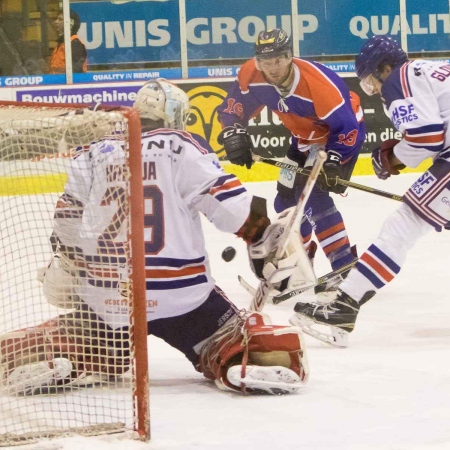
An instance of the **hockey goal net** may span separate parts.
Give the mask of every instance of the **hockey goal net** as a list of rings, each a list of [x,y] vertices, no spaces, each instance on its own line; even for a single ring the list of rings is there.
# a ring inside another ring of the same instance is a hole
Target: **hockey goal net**
[[[124,432],[144,440],[149,440],[149,421],[145,278],[143,241],[144,231],[140,123],[138,114],[131,108],[95,110],[81,106],[0,102],[0,446],[9,446],[42,438],[77,434],[90,435]]]

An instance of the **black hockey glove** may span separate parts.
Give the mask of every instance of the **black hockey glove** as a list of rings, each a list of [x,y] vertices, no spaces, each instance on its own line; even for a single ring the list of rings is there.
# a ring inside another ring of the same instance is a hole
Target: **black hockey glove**
[[[375,148],[372,152],[372,165],[375,172],[378,178],[384,180],[388,178],[392,175],[398,175],[400,170],[404,169],[406,167],[403,165],[392,166],[391,160],[394,155],[393,152],[394,146],[400,142],[400,141],[396,139],[390,139],[383,142],[379,147]]]
[[[327,191],[340,194],[344,192],[347,187],[339,184],[338,185],[338,181],[341,176],[341,155],[337,152],[330,149],[327,153],[327,159],[323,165],[322,172],[319,177],[317,182],[320,188]]]
[[[227,156],[230,162],[237,165],[243,166],[245,165],[249,170],[251,167],[253,162],[252,157],[252,145],[250,137],[245,128],[238,124],[234,124],[236,125],[225,127],[218,136],[218,143],[224,146]]]

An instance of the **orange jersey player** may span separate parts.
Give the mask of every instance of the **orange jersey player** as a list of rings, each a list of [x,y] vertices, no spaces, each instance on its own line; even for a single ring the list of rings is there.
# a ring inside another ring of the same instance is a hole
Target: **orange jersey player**
[[[256,116],[265,106],[277,115],[292,135],[291,144],[284,159],[286,163],[307,168],[312,166],[317,151],[321,149],[327,151],[327,159],[324,165],[323,172],[306,205],[301,227],[301,232],[306,246],[310,245],[310,253],[314,254],[315,244],[312,240],[313,230],[334,271],[355,260],[355,249],[351,247],[342,217],[329,192],[342,194],[346,188],[338,183],[338,178],[349,180],[365,138],[365,127],[358,96],[350,91],[342,79],[331,70],[320,64],[292,57],[292,40],[283,29],[274,29],[259,33],[255,46],[255,57],[243,64],[223,103],[219,108],[219,118],[224,128],[219,137],[219,142],[224,145],[228,157],[233,164],[252,166],[252,146],[250,138],[245,129],[250,119]],[[277,186],[277,194],[274,205],[277,213],[296,204],[303,188],[304,176],[293,177],[290,171],[281,171]],[[316,293],[335,288],[329,284],[316,287]]]

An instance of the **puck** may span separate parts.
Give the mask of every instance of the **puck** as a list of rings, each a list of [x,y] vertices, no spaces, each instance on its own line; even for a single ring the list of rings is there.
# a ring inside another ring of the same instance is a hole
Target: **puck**
[[[232,247],[228,247],[224,249],[222,253],[222,259],[227,262],[229,262],[234,259],[234,258],[236,254],[236,250]]]

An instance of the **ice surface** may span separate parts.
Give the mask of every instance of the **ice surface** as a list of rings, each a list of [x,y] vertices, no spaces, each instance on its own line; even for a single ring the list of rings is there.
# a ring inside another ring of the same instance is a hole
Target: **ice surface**
[[[114,436],[59,439],[19,448],[38,450],[120,449],[235,450],[271,449],[290,450],[450,450],[450,331],[450,297],[448,287],[450,232],[433,233],[422,239],[410,253],[400,275],[362,309],[347,349],[332,348],[306,336],[311,374],[309,384],[299,394],[285,397],[263,396],[242,396],[238,394],[222,392],[196,372],[180,353],[154,338],[149,339],[151,390],[150,396],[152,440],[148,445]],[[218,284],[239,307],[247,307],[251,297],[238,283],[237,276],[241,275],[256,286],[256,281],[248,266],[245,245],[237,238],[218,231],[205,220],[205,229],[213,273]],[[357,244],[360,255],[377,235],[384,218],[400,203],[368,193],[349,189],[347,197],[334,196],[346,222],[352,244]],[[405,174],[382,182],[371,176],[354,178],[356,182],[401,195],[417,176]],[[274,323],[287,324],[295,302],[290,300],[278,306],[268,305],[264,311],[270,314]],[[246,184],[252,193],[268,198],[270,208],[275,192],[275,182]],[[328,263],[319,249],[315,265],[319,276],[330,271]],[[238,253],[232,262],[226,263],[221,258],[222,250],[229,246],[234,246]],[[304,293],[305,301],[314,299],[312,293]]]

